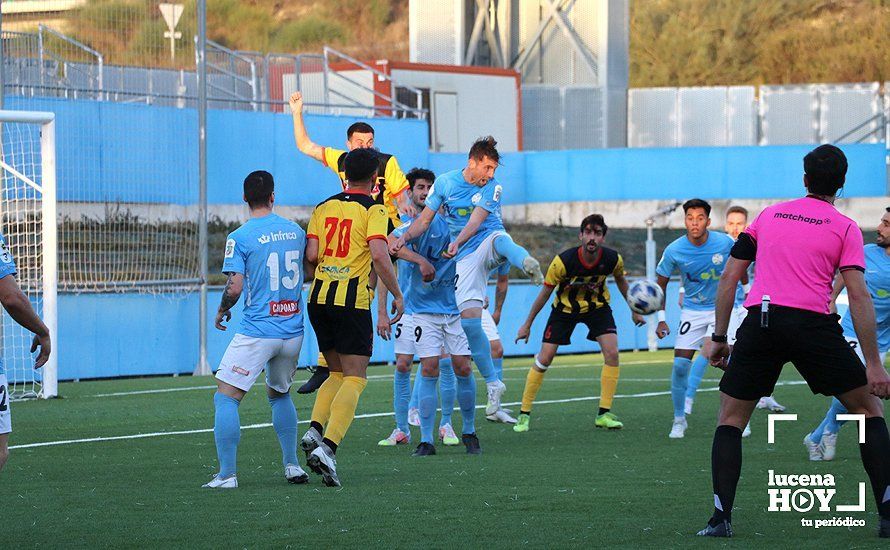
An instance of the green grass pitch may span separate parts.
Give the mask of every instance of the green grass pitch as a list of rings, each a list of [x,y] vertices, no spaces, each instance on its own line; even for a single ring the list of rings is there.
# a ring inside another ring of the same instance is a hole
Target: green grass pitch
[[[834,504],[856,503],[858,481],[868,481],[861,467],[854,427],[842,430],[836,461],[808,463],[801,439],[822,418],[830,400],[812,395],[789,365],[775,396],[800,420],[777,424],[777,442],[768,445],[766,412],[755,412],[752,437],[744,441],[743,473],[734,513],[735,538],[725,541],[696,539],[692,534],[703,526],[711,511],[710,450],[717,406],[717,370],[708,371],[684,440],[668,440],[672,413],[669,399],[670,353],[625,353],[614,410],[626,424],[620,432],[593,428],[599,390],[600,355],[558,357],[541,388],[529,433],[517,434],[508,426],[486,422],[480,409],[477,424],[484,455],[467,456],[463,448],[438,445],[436,457],[411,458],[414,445],[383,449],[375,444],[391,431],[392,369],[381,365],[369,368],[370,382],[361,399],[357,417],[337,456],[342,489],[325,488],[314,474],[309,485],[289,485],[283,479],[278,442],[271,427],[243,429],[238,459],[239,489],[213,492],[200,487],[216,470],[212,400],[211,379],[186,377],[72,383],[60,384],[61,400],[13,403],[11,445],[144,434],[160,435],[12,449],[6,469],[0,474],[5,540],[19,547],[337,547],[497,548],[634,547],[879,547],[874,501],[867,489],[867,512],[768,512],[767,473],[832,473],[838,481]],[[258,387],[246,397],[240,409],[242,427],[271,422],[264,392]],[[519,401],[530,358],[506,361],[507,402]],[[801,518],[823,519],[835,516],[867,520],[864,528],[827,527],[817,530],[801,526]],[[294,395],[304,432],[314,397]],[[479,383],[479,404],[483,403],[484,384]]]

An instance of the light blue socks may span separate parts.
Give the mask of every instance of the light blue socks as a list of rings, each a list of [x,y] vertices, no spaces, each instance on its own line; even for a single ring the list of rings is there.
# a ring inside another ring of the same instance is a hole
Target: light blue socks
[[[685,394],[687,398],[694,399],[697,391],[708,366],[708,361],[702,353],[699,353],[693,363],[689,375],[687,389]]]
[[[421,442],[434,444],[433,435],[438,396],[436,390],[439,377],[433,376],[418,375],[418,380],[414,383],[420,386],[418,404],[421,427]]]
[[[236,473],[236,463],[237,447],[240,440],[240,434],[239,401],[233,398],[217,392],[214,396],[215,414],[214,434],[220,466],[219,476],[223,478],[230,477]]]
[[[674,417],[685,417],[684,413],[685,399],[689,374],[692,362],[690,359],[675,357],[674,360],[671,379],[671,391],[674,413]]]
[[[451,358],[440,358],[439,365],[440,374],[439,377],[439,388],[441,404],[441,416],[440,425],[448,424],[452,424],[452,413],[454,408],[456,396],[456,381]]]
[[[498,237],[494,241],[494,248],[498,255],[505,258],[514,266],[519,269],[522,269],[522,263],[529,254],[527,250],[515,243],[509,235],[504,234]]]
[[[290,464],[299,465],[296,452],[297,438],[297,429],[298,419],[296,410],[290,395],[286,394],[275,398],[268,398],[272,411],[272,419],[273,427],[278,437],[282,452],[282,461],[284,466]]]
[[[396,370],[394,374],[393,401],[394,411],[397,428],[405,433],[409,433],[408,415],[409,403],[411,396],[410,378],[411,372],[403,372]]]
[[[462,434],[470,434],[475,433],[475,416],[476,384],[475,377],[471,374],[468,376],[460,376],[455,374],[457,382],[457,396],[463,421],[462,430]]]
[[[472,356],[480,373],[487,383],[498,380],[491,356],[491,350],[489,341],[483,330],[482,325],[481,318],[461,318],[461,325],[467,337]]]

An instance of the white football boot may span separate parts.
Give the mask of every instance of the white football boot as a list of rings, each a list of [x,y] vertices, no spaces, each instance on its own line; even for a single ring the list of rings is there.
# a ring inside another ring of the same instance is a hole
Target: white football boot
[[[685,432],[688,426],[687,422],[685,417],[675,417],[672,426],[672,428],[669,434],[669,438],[675,439],[684,438],[685,436]]]
[[[289,464],[285,467],[284,474],[287,481],[292,484],[303,484],[309,482],[309,476],[299,465]]]
[[[826,431],[823,434],[819,445],[822,456],[822,460],[826,461],[830,461],[834,459],[836,454],[837,433],[831,433]]]
[[[501,398],[506,390],[505,384],[499,380],[495,380],[486,384],[487,388],[487,397],[488,395],[487,405],[485,411],[486,415],[495,415],[501,408]]]
[[[811,434],[806,434],[803,440],[803,443],[808,453],[808,457],[810,461],[822,461],[822,452],[820,444],[812,442],[809,436]]]
[[[237,477],[234,475],[224,478],[220,478],[219,474],[215,474],[212,480],[202,486],[203,488],[226,489],[233,489],[238,487]]]

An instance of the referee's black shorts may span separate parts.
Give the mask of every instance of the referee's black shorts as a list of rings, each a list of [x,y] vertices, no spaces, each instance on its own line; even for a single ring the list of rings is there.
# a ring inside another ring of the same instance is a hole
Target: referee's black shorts
[[[737,339],[726,371],[720,383],[720,390],[730,396],[742,400],[755,400],[772,394],[784,364],[791,362],[803,377],[813,393],[835,396],[867,384],[865,368],[843,336],[836,314],[822,314],[810,311],[770,305],[768,328],[761,328],[759,306],[752,307],[737,332]]]
[[[310,303],[307,307],[307,312],[319,345],[319,351],[324,352],[333,349],[339,354],[368,356],[372,356],[373,336],[373,324],[370,310]]]

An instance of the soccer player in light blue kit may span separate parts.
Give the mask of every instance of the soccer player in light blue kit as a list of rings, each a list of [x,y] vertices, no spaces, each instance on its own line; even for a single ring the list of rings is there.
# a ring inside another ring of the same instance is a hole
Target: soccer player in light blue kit
[[[416,344],[421,339],[413,321],[414,303],[412,296],[413,281],[431,282],[437,273],[435,267],[423,256],[404,248],[398,271],[398,281],[405,300],[405,313],[394,328],[396,363],[394,377],[393,398],[396,426],[388,437],[379,441],[378,446],[393,446],[410,443],[411,438],[409,425],[421,426],[418,406],[421,376],[420,372],[416,375],[413,391],[410,382],[411,373]],[[440,358],[439,366],[441,383],[440,392],[443,405],[439,432],[445,446],[461,444],[450,423],[456,392],[456,388],[450,354]],[[409,198],[418,211],[424,208],[426,199],[435,179],[433,172],[415,167],[406,174],[409,184]],[[378,304],[377,333],[387,341],[393,332],[389,322],[386,299],[380,298]],[[402,221],[408,224],[413,218],[403,214]]]
[[[881,362],[885,361],[887,352],[890,348],[890,207],[888,207],[877,228],[876,243],[864,246],[866,268],[865,281],[873,302],[875,310],[878,346]],[[832,398],[832,404],[823,420],[815,430],[804,438],[804,443],[811,461],[831,460],[835,457],[837,436],[839,429],[846,421],[838,421],[835,417],[839,414],[846,414],[847,410],[837,398]],[[844,337],[854,350],[861,361],[865,362],[853,325],[849,309],[841,321]],[[832,297],[835,300],[844,287],[842,278],[838,277],[835,282]]]
[[[285,477],[289,483],[307,483],[308,476],[299,465],[297,457],[297,413],[289,393],[302,343],[304,328],[302,290],[306,242],[306,233],[299,225],[273,213],[274,183],[272,175],[264,171],[254,171],[244,181],[244,199],[250,209],[250,219],[227,237],[222,271],[228,278],[216,318],[215,327],[224,331],[228,328],[223,324],[231,319],[230,309],[237,303],[245,286],[247,291],[241,324],[222,358],[216,376],[218,389],[214,396],[215,412],[214,434],[220,466],[219,472],[204,488],[237,488],[236,457],[240,434],[239,405],[262,371],[266,371],[267,396],[272,410],[272,422],[281,447]]]
[[[40,351],[35,361],[34,368],[39,369],[47,363],[51,352],[51,342],[49,330],[34,310],[28,297],[22,292],[15,278],[18,268],[2,234],[0,234],[0,304],[16,323],[35,334],[30,351],[35,352],[39,347]],[[0,470],[2,470],[8,459],[8,440],[11,428],[10,400],[8,390],[8,383],[4,365],[0,357]]]
[[[456,261],[445,254],[450,243],[448,224],[443,216],[436,214],[426,231],[408,241],[397,253],[398,257],[410,261],[414,267],[426,263],[434,269],[436,276],[429,282],[418,267],[410,270],[410,298],[412,304],[416,353],[421,361],[421,371],[415,379],[415,385],[418,389],[418,404],[421,432],[421,442],[413,456],[435,455],[433,436],[438,397],[436,393],[440,370],[440,355],[443,349],[450,357],[453,376],[456,380],[456,394],[462,418],[462,440],[468,454],[481,454],[481,448],[475,432],[475,404],[476,384],[470,367],[470,350],[460,317],[455,297]],[[413,220],[402,225],[390,235],[391,243],[403,237],[417,220]],[[450,395],[443,391],[442,407],[443,415],[450,416],[454,395],[453,390]],[[442,421],[442,427],[454,435],[449,422]],[[443,381],[444,386],[452,385]]]
[[[686,292],[683,303],[678,334],[675,344],[674,361],[671,380],[671,391],[674,415],[670,438],[683,438],[687,427],[685,412],[685,401],[689,374],[695,352],[700,350],[705,357],[709,356],[710,346],[710,335],[714,329],[716,296],[718,283],[735,240],[723,233],[709,231],[711,205],[702,199],[691,199],[683,204],[687,234],[670,243],[665,249],[656,270],[658,284],[665,292],[670,276],[676,271],[681,272],[682,282]],[[659,310],[656,335],[662,339],[671,332],[666,322],[664,310]]]
[[[391,244],[390,250],[394,255],[409,241],[416,238],[427,230],[440,207],[444,209],[451,236],[451,242],[446,253],[457,260],[455,297],[461,317],[461,323],[468,339],[473,359],[486,382],[488,399],[486,409],[486,415],[495,414],[500,408],[500,400],[507,387],[498,378],[492,359],[490,344],[482,326],[482,309],[487,289],[487,281],[490,270],[506,261],[524,271],[537,286],[544,283],[540,265],[525,249],[517,245],[505,231],[501,218],[501,201],[502,187],[493,178],[500,159],[494,138],[489,136],[477,140],[470,149],[466,168],[439,175],[424,209],[408,230]]]

